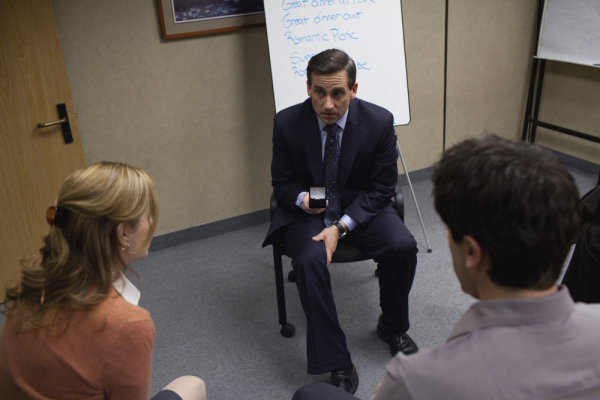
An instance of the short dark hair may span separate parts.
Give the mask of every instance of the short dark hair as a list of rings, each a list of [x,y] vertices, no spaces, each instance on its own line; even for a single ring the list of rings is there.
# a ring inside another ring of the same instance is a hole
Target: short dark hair
[[[493,135],[480,139],[469,139],[457,144],[446,151],[436,166],[433,176],[435,208],[449,229],[454,241],[460,242],[465,234],[472,236],[490,256],[489,276],[496,284],[517,288],[545,289],[551,287],[558,279],[565,259],[579,229],[581,216],[578,190],[572,177],[551,153],[534,144],[514,142]]]
[[[356,65],[350,56],[342,50],[336,49],[328,49],[313,56],[309,61],[307,67],[307,77],[309,85],[312,85],[312,73],[315,73],[325,75],[330,75],[338,72],[344,69],[347,73],[349,90],[353,87],[356,80]]]

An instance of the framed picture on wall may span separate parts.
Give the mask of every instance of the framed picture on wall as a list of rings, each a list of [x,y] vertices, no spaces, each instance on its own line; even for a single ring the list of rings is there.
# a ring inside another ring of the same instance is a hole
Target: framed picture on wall
[[[163,39],[170,39],[222,32],[263,25],[265,24],[263,0],[157,0]]]

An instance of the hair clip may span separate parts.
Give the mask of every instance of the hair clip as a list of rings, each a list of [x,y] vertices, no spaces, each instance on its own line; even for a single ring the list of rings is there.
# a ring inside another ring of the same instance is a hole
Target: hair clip
[[[57,217],[58,219],[62,214],[63,209],[55,206],[49,206],[46,212],[46,220],[50,226],[56,225],[57,221]]]

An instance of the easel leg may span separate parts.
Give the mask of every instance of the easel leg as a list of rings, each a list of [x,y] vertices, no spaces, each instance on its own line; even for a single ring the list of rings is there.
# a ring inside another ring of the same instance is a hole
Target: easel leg
[[[403,168],[407,178],[408,183],[416,208],[420,222],[424,235],[426,243],[428,253],[432,253],[432,249],[430,245],[424,225],[422,217],[418,203],[413,189],[409,174],[407,169],[405,163],[400,147],[399,143],[397,140],[396,145],[401,161]]]

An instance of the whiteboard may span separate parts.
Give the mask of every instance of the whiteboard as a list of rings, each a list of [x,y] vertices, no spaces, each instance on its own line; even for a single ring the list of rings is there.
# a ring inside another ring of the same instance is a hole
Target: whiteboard
[[[545,0],[537,52],[537,57],[543,59],[561,61],[584,65],[600,67],[600,0]]]
[[[394,125],[407,125],[410,121],[409,104],[401,7],[401,0],[265,0],[264,5],[276,112],[307,99],[306,80],[306,67],[310,57],[326,49],[335,48],[343,50],[353,58],[357,67],[358,97],[386,108],[394,114]]]

